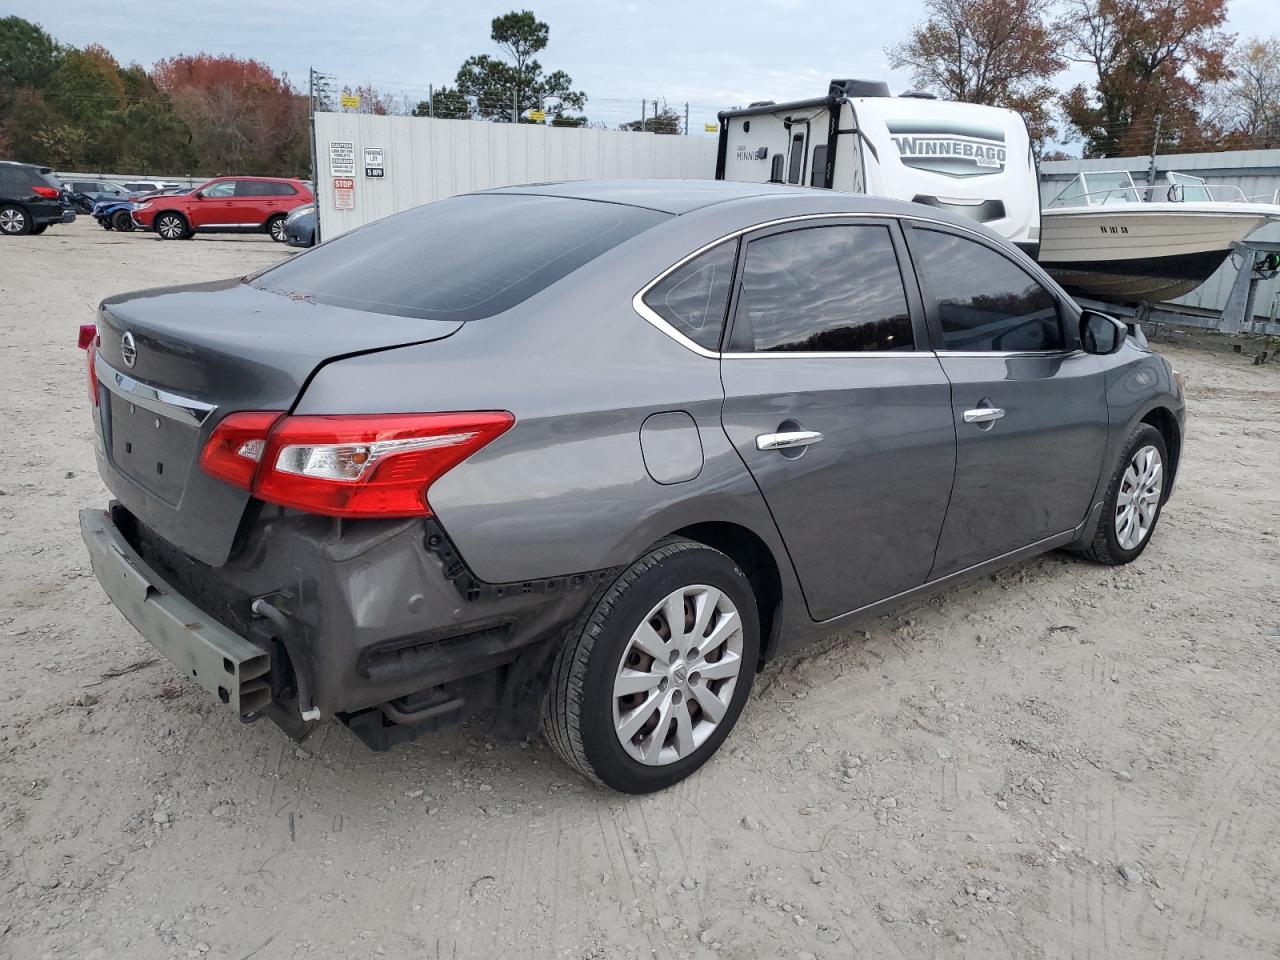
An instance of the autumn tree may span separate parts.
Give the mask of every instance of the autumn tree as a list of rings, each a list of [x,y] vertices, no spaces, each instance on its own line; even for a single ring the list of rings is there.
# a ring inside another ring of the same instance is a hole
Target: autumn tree
[[[915,26],[908,40],[885,51],[893,68],[910,70],[914,84],[953,100],[1015,109],[1024,116],[1034,141],[1041,142],[1054,136],[1052,106],[1056,91],[1050,80],[1065,64],[1060,53],[1060,38],[1050,18],[1049,0],[925,0],[925,21]]]
[[[1138,156],[1151,150],[1157,113],[1161,118],[1162,143],[1173,148],[1196,149],[1205,144],[1200,112],[1207,88],[1227,77],[1226,57],[1233,39],[1221,29],[1226,19],[1226,0],[1069,0],[1065,25],[1068,57],[1091,68],[1096,80],[1091,88],[1079,84],[1061,98],[1062,110],[1079,137],[1084,139],[1087,156]]]
[[[1268,149],[1280,147],[1280,36],[1265,40],[1253,39],[1238,42],[1227,59],[1228,77],[1215,86],[1209,93],[1206,119],[1223,131],[1224,145],[1244,149]]]
[[[294,175],[309,167],[308,116],[306,97],[295,90],[285,76],[277,76],[265,63],[226,55],[200,54],[174,57],[156,64],[151,74],[158,88],[166,93],[192,133],[192,144],[199,159],[200,173],[212,175],[227,174]]]
[[[498,57],[482,54],[469,57],[460,67],[455,81],[458,93],[475,103],[475,112],[482,117],[511,122],[520,121],[529,110],[543,110],[563,125],[578,125],[586,119],[574,116],[569,111],[582,109],[586,99],[585,93],[573,90],[571,77],[560,69],[547,74],[534,55],[546,48],[549,40],[549,27],[529,10],[511,12],[493,19],[491,23],[491,38],[504,56]]]

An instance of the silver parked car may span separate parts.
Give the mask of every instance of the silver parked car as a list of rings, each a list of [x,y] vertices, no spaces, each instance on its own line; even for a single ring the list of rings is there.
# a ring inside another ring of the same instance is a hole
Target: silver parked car
[[[1113,565],[1133,561],[1149,543],[1178,468],[1185,412],[1180,376],[1119,321],[1081,309],[1026,256],[982,227],[927,207],[794,187],[718,182],[613,181],[531,185],[455,197],[386,218],[250,277],[110,298],[87,336],[98,465],[116,500],[80,516],[94,571],[118,608],[178,669],[245,718],[271,717],[296,737],[330,717],[381,750],[468,711],[492,705],[501,729],[516,732],[538,721],[559,755],[587,776],[624,792],[653,791],[689,775],[716,751],[741,713],[759,664],[896,601],[1058,547]]]

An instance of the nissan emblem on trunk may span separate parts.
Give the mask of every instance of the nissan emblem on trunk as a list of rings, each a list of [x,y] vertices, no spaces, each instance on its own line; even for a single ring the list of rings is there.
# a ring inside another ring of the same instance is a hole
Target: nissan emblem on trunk
[[[126,331],[121,337],[120,350],[122,359],[126,366],[132,368],[136,361],[137,352],[133,336],[131,332]]]

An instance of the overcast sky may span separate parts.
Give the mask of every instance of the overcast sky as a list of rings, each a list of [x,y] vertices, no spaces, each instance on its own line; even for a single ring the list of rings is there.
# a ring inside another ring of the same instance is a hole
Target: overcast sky
[[[759,99],[784,100],[823,95],[830,77],[886,79],[895,93],[910,86],[910,77],[889,70],[883,49],[901,40],[921,16],[922,0],[862,0],[846,4],[800,0],[693,0],[639,3],[616,0],[526,0],[538,16],[550,24],[550,46],[538,57],[546,69],[564,69],[590,97],[587,114],[612,125],[638,116],[640,98],[664,97],[673,104],[691,103],[693,130],[714,119],[717,110]],[[518,4],[511,2],[409,2],[405,0],[310,0],[306,3],[260,0],[94,0],[5,0],[6,11],[38,22],[59,40],[77,46],[101,42],[122,62],[146,65],[178,53],[223,53],[263,60],[305,89],[309,66],[337,75],[341,84],[371,83],[387,92],[425,99],[428,84],[451,83],[460,63],[470,54],[495,52],[488,35],[490,19]],[[1277,33],[1272,0],[1230,0],[1229,29],[1245,37]]]

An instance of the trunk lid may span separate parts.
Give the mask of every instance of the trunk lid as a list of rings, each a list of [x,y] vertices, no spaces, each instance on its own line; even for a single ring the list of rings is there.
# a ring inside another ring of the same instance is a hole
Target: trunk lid
[[[313,372],[328,360],[440,339],[459,330],[461,323],[367,313],[257,289],[237,279],[134,293],[102,301],[97,324],[102,342],[98,349],[99,406],[95,412],[96,447],[102,476],[110,489],[138,519],[176,547],[213,567],[224,563],[230,552],[250,494],[205,474],[199,467],[199,454],[216,424],[228,413],[243,410],[290,410]]]

